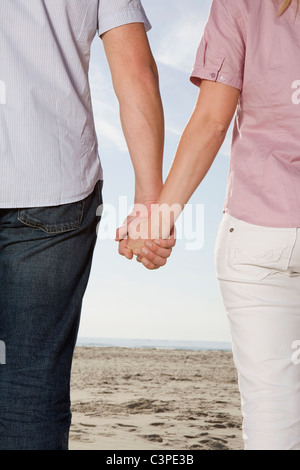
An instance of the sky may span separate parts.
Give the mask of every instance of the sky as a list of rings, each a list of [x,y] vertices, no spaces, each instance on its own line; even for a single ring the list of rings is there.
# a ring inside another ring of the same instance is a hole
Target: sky
[[[149,271],[134,260],[130,262],[118,254],[118,247],[113,238],[116,229],[127,215],[134,198],[134,180],[132,166],[120,124],[118,104],[112,88],[111,79],[101,40],[97,37],[93,44],[90,71],[90,80],[100,156],[104,172],[104,187],[103,192],[105,211],[100,227],[90,280],[84,300],[79,337],[203,341],[231,341],[225,312],[215,273],[214,260],[214,248],[216,236],[222,216],[229,166],[231,138],[231,128],[209,174],[193,196],[188,207],[178,222],[180,237],[167,266],[158,271]],[[143,4],[153,28],[149,33],[149,41],[160,73],[160,85],[165,114],[166,128],[166,138],[164,162],[164,178],[168,173],[181,136],[195,106],[198,90],[189,80],[196,54],[210,10],[212,0],[143,0]]]

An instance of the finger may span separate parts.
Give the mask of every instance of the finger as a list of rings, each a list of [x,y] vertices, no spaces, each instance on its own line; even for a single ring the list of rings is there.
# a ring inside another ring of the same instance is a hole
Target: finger
[[[129,260],[132,260],[133,258],[133,253],[129,250],[124,250],[123,253],[119,253],[123,256]]]
[[[161,267],[159,266],[158,266],[152,263],[147,259],[142,257],[141,262],[148,270],[157,270]]]
[[[163,248],[170,249],[170,248],[174,248],[176,245],[176,240],[174,236],[172,236],[168,239],[154,240],[154,243],[159,246]]]
[[[133,258],[133,253],[127,246],[127,242],[128,241],[124,240],[119,243],[119,253],[120,255],[125,257],[130,260],[134,259]]]
[[[129,215],[125,220],[122,226],[117,229],[116,234],[116,241],[121,241],[127,238],[128,234],[128,228],[131,222],[137,218],[137,216]]]
[[[172,252],[172,248],[165,248],[158,246],[156,243],[149,241],[145,243],[145,248],[148,249],[153,253],[160,257],[164,258],[168,258],[170,257]]]
[[[166,265],[167,261],[167,259],[159,256],[154,253],[148,249],[147,248],[143,248],[141,251],[143,255],[143,259],[146,259],[148,262],[153,264],[158,267],[162,267]]]
[[[115,241],[119,242],[127,238],[128,232],[128,226],[126,225],[123,226],[117,229],[116,234],[116,236]]]

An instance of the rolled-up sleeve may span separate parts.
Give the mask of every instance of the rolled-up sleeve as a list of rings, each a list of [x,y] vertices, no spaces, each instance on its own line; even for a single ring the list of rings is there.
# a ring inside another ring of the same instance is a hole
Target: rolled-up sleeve
[[[98,25],[98,32],[99,36],[112,29],[120,26],[132,23],[144,23],[147,32],[151,29],[151,25],[147,17],[141,2],[141,0],[99,0]]]
[[[203,79],[223,83],[238,89],[242,91],[243,83],[245,56],[245,46],[246,24],[245,18],[241,7],[238,1],[234,0],[213,0],[210,13],[209,19],[206,25],[203,37],[199,46],[193,71],[191,75],[191,80],[196,86],[200,86]]]

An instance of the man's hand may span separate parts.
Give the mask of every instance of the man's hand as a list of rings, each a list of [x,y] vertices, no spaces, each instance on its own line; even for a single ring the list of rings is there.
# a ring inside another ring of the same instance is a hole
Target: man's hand
[[[116,236],[116,241],[119,242],[119,254],[126,257],[127,259],[132,260],[134,254],[132,250],[128,246],[128,236],[129,228],[130,224],[139,219],[143,218],[147,218],[151,210],[151,202],[145,205],[141,204],[135,204],[133,210],[126,219],[124,223],[121,227],[117,229]]]
[[[166,240],[150,240],[151,234],[149,231],[149,216],[145,215],[142,217],[133,212],[126,220],[124,225],[118,229],[116,239],[119,243],[119,251],[120,255],[124,256],[131,261],[135,255],[138,262],[142,263],[148,270],[155,270],[165,266],[169,257],[171,256],[172,250],[176,244],[175,235],[175,231],[173,228],[170,238]]]
[[[111,72],[114,89],[119,102],[121,122],[132,162],[135,176],[135,203],[141,203],[146,205],[151,201],[157,201],[163,186],[163,178],[164,116],[162,102],[160,94],[158,71],[145,30],[144,23],[135,23],[112,29],[102,36],[104,47]],[[116,239],[119,243],[119,252],[128,259],[132,259],[134,255],[128,244],[128,227],[133,227],[136,217],[143,217],[143,214],[130,214],[123,227],[118,230]],[[159,263],[158,267],[165,263],[167,252],[160,250],[156,253],[151,251],[156,257],[152,261]],[[136,256],[141,253],[136,251]],[[153,262],[148,266],[154,266]],[[161,247],[165,250],[170,248]],[[142,242],[140,248],[144,247]]]

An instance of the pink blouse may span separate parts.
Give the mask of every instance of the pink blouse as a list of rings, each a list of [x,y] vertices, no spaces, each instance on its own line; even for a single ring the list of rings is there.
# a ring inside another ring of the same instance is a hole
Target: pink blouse
[[[281,0],[213,0],[210,16],[198,51],[195,65],[191,78],[192,83],[200,86],[202,79],[219,82],[239,89],[241,93],[235,118],[231,154],[231,160],[224,211],[229,213],[234,217],[256,225],[272,227],[300,227],[300,10],[296,18],[294,5],[290,7],[281,18],[277,15]]]

